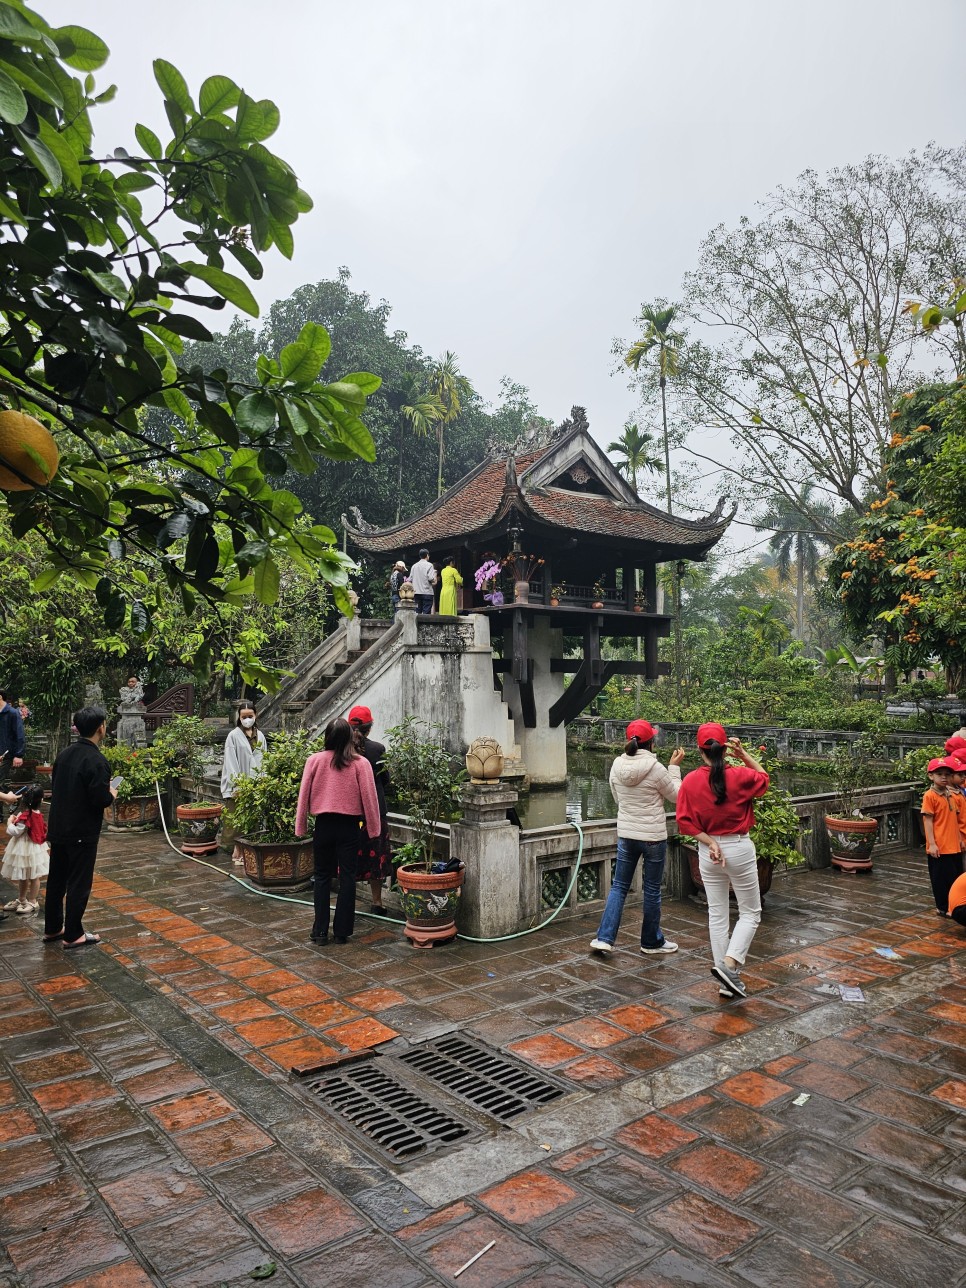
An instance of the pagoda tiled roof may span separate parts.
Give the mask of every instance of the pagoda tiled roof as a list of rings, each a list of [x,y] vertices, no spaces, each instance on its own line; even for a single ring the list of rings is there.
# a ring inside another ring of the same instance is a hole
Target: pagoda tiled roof
[[[555,486],[527,486],[527,473],[552,451],[553,447],[515,456],[510,470],[507,457],[486,459],[415,518],[382,530],[351,525],[343,516],[343,523],[355,543],[366,552],[386,555],[425,546],[432,549],[456,544],[499,523],[513,511],[567,535],[584,534],[589,538],[608,538],[625,546],[629,544],[660,547],[662,558],[702,558],[724,533],[732,516],[715,514],[699,520],[683,519],[646,503],[588,491],[576,491]],[[619,484],[625,496],[632,495],[622,479]]]

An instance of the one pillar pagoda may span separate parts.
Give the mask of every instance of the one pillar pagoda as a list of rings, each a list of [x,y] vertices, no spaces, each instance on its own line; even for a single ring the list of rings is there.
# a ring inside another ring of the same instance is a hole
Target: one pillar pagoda
[[[581,712],[614,674],[640,675],[651,681],[670,668],[658,660],[658,641],[671,633],[672,617],[658,611],[657,567],[662,563],[703,560],[724,533],[733,516],[718,510],[699,520],[683,519],[642,501],[582,424],[577,424],[551,441],[485,460],[414,519],[380,530],[342,519],[351,541],[371,558],[413,563],[424,546],[439,569],[451,557],[463,578],[462,611],[485,614],[490,620],[491,638],[503,656],[494,656],[494,677],[512,711],[517,736],[534,783],[560,781],[566,776],[565,724]],[[604,660],[601,637],[643,641],[642,660]],[[475,573],[488,560],[503,563],[504,573],[497,582],[476,590]]]

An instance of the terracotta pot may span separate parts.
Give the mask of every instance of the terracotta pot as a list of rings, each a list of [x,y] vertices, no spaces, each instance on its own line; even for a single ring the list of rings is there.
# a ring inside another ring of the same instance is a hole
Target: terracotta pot
[[[591,603],[591,607],[594,609],[603,609],[604,605],[603,601],[596,600]]]
[[[223,807],[221,803],[177,805],[176,809],[179,830],[183,839],[182,852],[191,855],[211,854],[217,850],[217,835]]]
[[[313,872],[313,843],[311,838],[278,843],[262,842],[237,835],[236,843],[244,862],[245,875],[253,882],[265,887],[290,886],[304,886],[308,884]]]
[[[455,914],[464,877],[464,870],[442,873],[428,873],[404,864],[397,869],[396,878],[402,891],[402,906],[406,916],[405,936],[418,948],[432,948],[435,944],[447,942],[456,936]]]
[[[643,609],[643,606],[636,603],[633,607],[633,612],[638,613],[642,613]]]
[[[871,871],[872,867],[871,855],[878,838],[878,820],[873,818],[841,818],[825,815],[825,823],[831,854],[831,864],[845,872]]]
[[[550,607],[555,607],[559,606],[559,598],[551,597],[550,602]]]
[[[763,897],[768,891],[772,883],[773,871],[773,864],[768,858],[757,856],[757,867],[760,892]],[[690,847],[683,847],[688,857],[689,869],[692,881],[696,888],[704,890],[704,886],[700,870],[698,853],[697,849]],[[732,892],[730,897],[735,897]]]
[[[108,831],[137,831],[144,832],[153,830],[158,826],[160,815],[157,795],[134,796],[125,802],[116,801],[104,811]]]

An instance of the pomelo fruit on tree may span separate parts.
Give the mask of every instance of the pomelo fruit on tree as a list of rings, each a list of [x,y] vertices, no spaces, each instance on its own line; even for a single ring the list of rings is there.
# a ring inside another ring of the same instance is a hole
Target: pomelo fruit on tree
[[[35,418],[14,410],[0,411],[0,490],[25,491],[48,483],[57,471],[59,462],[58,448],[50,432]]]

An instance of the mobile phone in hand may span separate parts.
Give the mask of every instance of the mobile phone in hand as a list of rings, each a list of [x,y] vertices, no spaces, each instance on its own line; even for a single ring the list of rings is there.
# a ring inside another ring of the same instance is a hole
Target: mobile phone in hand
[[[123,776],[116,776],[111,779],[109,785],[112,790],[117,790],[124,781]]]

